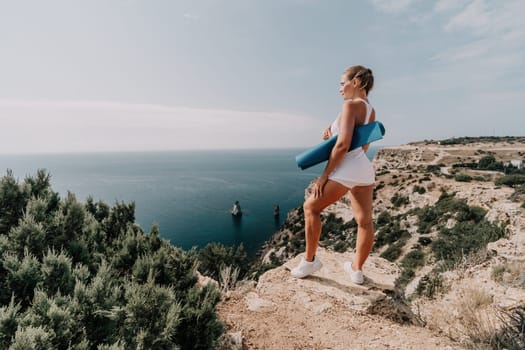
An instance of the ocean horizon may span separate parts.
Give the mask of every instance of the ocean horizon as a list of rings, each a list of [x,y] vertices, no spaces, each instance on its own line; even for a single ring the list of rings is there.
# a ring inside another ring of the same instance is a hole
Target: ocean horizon
[[[229,245],[238,245],[242,243],[249,254],[253,255],[261,246],[285,222],[288,211],[301,205],[304,200],[304,192],[309,183],[323,171],[324,163],[303,171],[295,165],[295,155],[304,150],[297,148],[281,149],[207,150],[111,152],[0,155],[0,166],[4,171],[11,169],[15,178],[22,182],[26,176],[36,174],[38,169],[44,169],[51,174],[51,187],[63,198],[70,192],[76,195],[77,200],[84,203],[89,196],[113,206],[116,201],[135,202],[136,208],[135,215],[136,221],[147,234],[153,224],[158,224],[161,236],[177,246],[187,250],[194,246],[201,248],[212,241]],[[242,219],[234,219],[230,213],[231,205],[238,200],[243,211]],[[371,146],[367,154],[371,159],[380,148]],[[280,216],[275,218],[272,212],[276,203],[280,208]]]

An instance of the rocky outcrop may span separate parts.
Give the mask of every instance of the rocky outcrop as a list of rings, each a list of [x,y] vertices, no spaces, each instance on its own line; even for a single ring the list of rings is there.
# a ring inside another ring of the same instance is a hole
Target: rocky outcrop
[[[371,256],[364,266],[365,280],[364,285],[356,285],[351,282],[342,267],[343,261],[353,259],[353,253],[337,253],[320,248],[317,253],[323,264],[323,268],[315,274],[304,279],[296,279],[290,276],[289,270],[298,263],[301,256],[297,256],[282,266],[264,273],[260,278],[256,286],[242,291],[231,291],[219,305],[219,313],[226,323],[229,332],[236,334],[241,332],[245,349],[384,349],[388,345],[392,349],[460,349],[445,338],[434,336],[431,332],[420,327],[421,322],[413,313],[395,284],[400,272],[396,265],[376,256]]]
[[[459,349],[461,343],[476,348],[475,342],[494,335],[501,320],[500,310],[513,310],[525,305],[525,209],[521,206],[524,198],[509,187],[497,187],[493,181],[502,175],[498,173],[455,168],[453,164],[475,162],[487,154],[494,155],[500,162],[525,156],[524,140],[512,143],[473,143],[465,145],[441,145],[434,143],[418,143],[382,149],[374,160],[378,183],[374,196],[374,219],[385,213],[400,226],[395,230],[406,230],[403,240],[376,247],[364,266],[365,284],[360,286],[351,283],[342,268],[343,261],[353,259],[353,246],[346,243],[355,240],[355,225],[350,224],[353,217],[349,198],[345,197],[325,210],[325,214],[333,213],[342,223],[329,219],[336,233],[323,233],[318,255],[324,266],[322,270],[305,279],[297,280],[290,276],[289,269],[297,264],[304,249],[304,220],[300,208],[290,213],[284,227],[265,244],[260,253],[262,263],[278,266],[261,275],[256,286],[230,292],[219,305],[219,312],[229,331],[242,336],[243,349]],[[426,206],[434,206],[444,192],[484,211],[486,220],[505,227],[507,235],[474,254],[466,255],[453,268],[442,269],[429,244],[439,236],[440,225],[452,230],[458,220],[452,215],[424,234],[420,232],[417,210]],[[408,270],[403,264],[405,256],[414,251],[423,252],[424,258]],[[397,255],[390,255],[391,262],[378,257],[393,245],[397,245]],[[472,176],[470,181],[457,181],[455,176],[461,173]],[[403,288],[399,288],[401,279],[406,279]]]

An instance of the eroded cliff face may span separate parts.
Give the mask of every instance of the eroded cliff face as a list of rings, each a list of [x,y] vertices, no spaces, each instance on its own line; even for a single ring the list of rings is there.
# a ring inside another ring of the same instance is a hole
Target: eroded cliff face
[[[366,280],[362,287],[351,283],[342,268],[342,261],[352,259],[355,245],[356,227],[349,198],[345,197],[327,209],[323,215],[324,228],[318,253],[324,265],[323,269],[311,277],[301,280],[290,278],[288,269],[296,264],[304,248],[304,226],[301,208],[290,212],[287,221],[261,250],[261,265],[274,268],[262,274],[257,283],[229,292],[220,306],[220,312],[231,332],[238,332],[246,348],[252,349],[350,349],[384,349],[389,344],[389,349],[459,348],[459,344],[472,343],[475,336],[483,337],[494,333],[502,323],[502,310],[513,310],[525,304],[525,209],[521,207],[525,197],[523,189],[495,185],[494,181],[504,175],[498,172],[478,170],[457,166],[476,162],[489,155],[502,162],[525,158],[525,142],[473,143],[463,145],[440,145],[433,143],[420,143],[381,149],[374,160],[377,182],[374,198],[376,245],[364,268]]]

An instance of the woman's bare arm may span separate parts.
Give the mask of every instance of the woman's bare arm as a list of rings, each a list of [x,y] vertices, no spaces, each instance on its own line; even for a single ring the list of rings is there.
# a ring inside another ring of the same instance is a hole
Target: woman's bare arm
[[[373,110],[372,108],[371,116],[369,120],[369,123],[375,121],[376,117],[374,108]],[[363,149],[365,153],[366,153],[368,149],[370,144],[366,144],[362,146]]]

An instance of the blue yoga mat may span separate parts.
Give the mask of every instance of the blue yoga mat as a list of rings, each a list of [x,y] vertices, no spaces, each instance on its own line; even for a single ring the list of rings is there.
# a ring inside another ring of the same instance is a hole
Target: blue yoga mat
[[[307,150],[296,156],[296,164],[303,170],[328,160],[332,150],[337,140],[337,134],[329,139]],[[352,141],[349,151],[357,148],[369,143],[382,139],[385,133],[385,129],[382,123],[377,121],[376,121],[356,127],[353,134]]]

